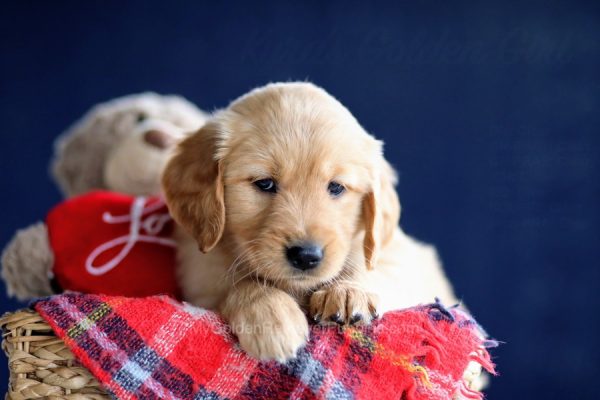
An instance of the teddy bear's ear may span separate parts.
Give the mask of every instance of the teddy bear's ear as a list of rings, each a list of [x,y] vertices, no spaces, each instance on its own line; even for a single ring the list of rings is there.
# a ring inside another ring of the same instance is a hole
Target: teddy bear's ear
[[[103,168],[108,150],[114,138],[105,138],[101,135],[83,134],[84,129],[77,128],[66,132],[56,139],[54,157],[51,163],[51,173],[65,196],[70,197],[84,193],[94,189],[105,189],[103,174]]]
[[[162,181],[163,189],[168,207],[174,219],[181,225],[197,240],[201,252],[208,252],[217,244],[223,233],[225,221],[224,185],[220,162],[216,160],[218,131],[216,123],[209,123],[197,132],[180,143],[176,154],[169,162],[163,174]]]

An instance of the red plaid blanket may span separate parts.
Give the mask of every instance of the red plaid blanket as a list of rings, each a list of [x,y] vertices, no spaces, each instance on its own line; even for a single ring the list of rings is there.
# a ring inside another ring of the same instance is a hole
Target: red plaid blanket
[[[283,364],[272,362],[258,362],[241,351],[226,325],[216,314],[162,296],[143,299],[75,294],[64,294],[41,300],[34,307],[50,324],[58,336],[63,339],[83,365],[88,368],[113,396],[120,399],[303,399],[426,399],[481,398],[481,393],[468,389],[461,376],[470,361],[477,361],[491,373],[494,369],[477,324],[464,312],[456,308],[446,309],[439,304],[426,305],[386,314],[368,327],[356,328],[312,327],[311,340],[295,359]]]

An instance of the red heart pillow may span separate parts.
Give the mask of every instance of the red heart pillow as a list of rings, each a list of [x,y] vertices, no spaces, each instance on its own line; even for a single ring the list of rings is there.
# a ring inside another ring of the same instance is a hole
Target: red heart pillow
[[[111,192],[97,191],[70,199],[56,206],[47,216],[47,223],[50,245],[54,252],[53,273],[61,289],[90,293],[127,296],[146,296],[165,293],[179,298],[179,292],[175,275],[175,243],[170,237],[173,230],[173,222],[163,201],[157,197],[135,197]]]

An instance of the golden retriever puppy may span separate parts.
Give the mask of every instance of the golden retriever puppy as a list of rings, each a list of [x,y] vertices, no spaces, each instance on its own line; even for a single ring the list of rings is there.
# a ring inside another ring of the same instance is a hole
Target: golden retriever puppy
[[[231,103],[229,107],[216,113],[202,129],[182,142],[163,174],[163,189],[172,215],[183,229],[179,233],[179,274],[185,298],[197,306],[219,310],[230,323],[244,350],[260,359],[286,360],[294,356],[308,337],[307,316],[322,324],[368,324],[376,313],[431,301],[437,296],[447,302],[456,301],[441,269],[434,249],[406,236],[398,227],[400,208],[395,188],[395,172],[382,156],[382,143],[368,134],[345,107],[323,90],[309,83],[276,83],[254,90]]]

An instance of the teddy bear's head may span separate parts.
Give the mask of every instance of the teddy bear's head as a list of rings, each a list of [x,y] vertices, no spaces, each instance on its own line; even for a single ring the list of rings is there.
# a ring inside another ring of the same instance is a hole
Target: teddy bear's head
[[[75,124],[58,138],[55,144],[55,153],[51,168],[52,174],[66,197],[70,197],[96,189],[110,190],[135,195],[157,194],[160,190],[160,175],[167,160],[176,143],[184,136],[200,128],[206,120],[206,114],[184,99],[177,96],[164,96],[153,93],[144,93],[118,98],[95,106]]]

